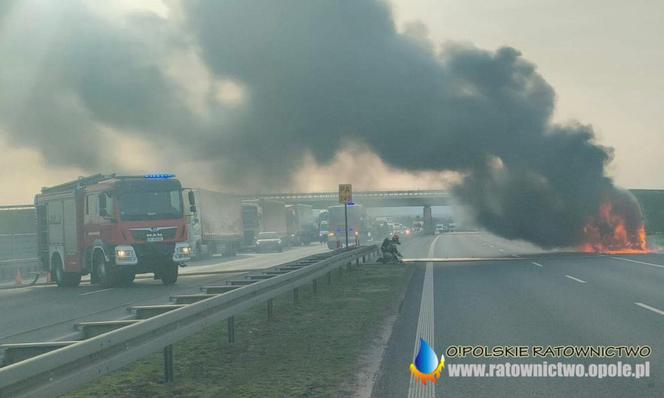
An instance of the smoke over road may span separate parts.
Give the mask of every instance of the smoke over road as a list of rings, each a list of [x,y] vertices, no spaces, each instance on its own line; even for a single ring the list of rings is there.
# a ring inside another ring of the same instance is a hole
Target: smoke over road
[[[455,190],[462,201],[470,205],[481,224],[504,237],[525,239],[545,247],[580,246],[586,237],[587,224],[599,214],[601,206],[619,193],[604,171],[612,156],[611,150],[596,144],[592,127],[578,123],[559,125],[551,122],[556,92],[517,50],[506,46],[493,52],[454,43],[441,47],[427,39],[425,26],[413,23],[403,33],[397,30],[388,4],[373,0],[337,1],[193,1],[173,3],[170,19],[148,14],[135,15],[118,26],[96,16],[81,3],[69,2],[50,13],[25,6],[14,19],[3,19],[7,33],[0,41],[0,124],[15,144],[38,148],[50,163],[93,169],[115,165],[108,155],[107,135],[109,130],[133,134],[157,142],[160,147],[178,146],[178,160],[206,160],[227,186],[250,190],[287,185],[303,164],[306,155],[324,164],[351,143],[370,149],[390,167],[411,171],[456,171],[464,178]],[[196,111],[186,102],[187,90],[173,81],[168,61],[183,53],[198,54],[211,81]],[[235,87],[239,100],[229,102],[214,93],[222,81]],[[33,22],[22,26],[20,15]],[[638,206],[624,210],[638,215]]]

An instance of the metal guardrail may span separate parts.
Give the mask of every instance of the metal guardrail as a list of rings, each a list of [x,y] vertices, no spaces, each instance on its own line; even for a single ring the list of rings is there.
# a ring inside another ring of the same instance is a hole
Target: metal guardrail
[[[336,268],[346,266],[377,253],[377,246],[338,250],[332,256],[317,262],[305,262],[299,267],[283,267],[284,272],[264,272],[264,278],[247,277],[250,282],[204,299],[129,325],[5,367],[0,368],[0,398],[19,397],[50,397],[65,393],[80,385],[113,371],[150,354],[163,350],[167,376],[170,362],[170,375],[172,379],[172,344],[224,319],[229,319],[229,331],[233,316],[261,302],[268,302],[268,314],[271,309],[271,299],[291,290],[297,295],[297,288],[309,282],[314,281]]]
[[[32,204],[26,204],[24,205],[6,205],[0,206],[0,211],[4,211],[5,210],[9,211],[14,210],[32,210],[36,207]]]

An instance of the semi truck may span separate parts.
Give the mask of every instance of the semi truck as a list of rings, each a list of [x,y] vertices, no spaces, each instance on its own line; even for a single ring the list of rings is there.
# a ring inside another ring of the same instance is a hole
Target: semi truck
[[[189,243],[193,250],[193,257],[198,258],[206,258],[215,253],[219,253],[225,256],[233,256],[238,252],[241,246],[243,235],[243,227],[241,213],[241,200],[236,196],[197,188],[185,189],[184,199],[186,204],[185,209],[195,208],[194,212],[188,211],[187,218],[189,237]],[[189,197],[193,195],[195,205],[188,203]]]
[[[38,257],[44,270],[51,273],[58,287],[71,287],[79,285],[82,276],[90,274],[92,283],[100,284],[106,287],[133,282],[136,273],[152,273],[166,285],[174,284],[178,276],[178,268],[190,259],[191,251],[184,214],[181,183],[172,175],[156,174],[141,176],[123,176],[98,174],[52,187],[43,189],[35,197],[37,224],[37,243]],[[193,196],[190,201],[195,206]]]
[[[252,200],[245,200],[241,202],[241,209],[243,228],[243,247],[255,248],[257,235],[262,232],[275,232],[279,238],[284,241],[288,240],[287,218],[285,204],[280,201],[268,199],[254,199]]]
[[[286,205],[287,217],[287,230],[289,237],[290,243],[294,245],[308,245],[313,241],[318,239],[316,228],[313,217],[313,209],[311,205],[300,204]]]
[[[345,230],[345,218],[346,220],[344,205],[337,205],[328,207],[328,229],[329,227],[327,246],[331,249],[341,248],[346,246],[346,232],[348,237],[349,246],[359,245],[361,241],[365,241],[368,236],[368,232],[365,227],[366,221],[366,213],[364,207],[359,204],[354,204],[347,207],[348,230]]]

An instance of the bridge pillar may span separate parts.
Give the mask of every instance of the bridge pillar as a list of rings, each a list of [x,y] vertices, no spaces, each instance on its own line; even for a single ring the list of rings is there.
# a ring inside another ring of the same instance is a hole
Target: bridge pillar
[[[434,230],[432,212],[431,206],[426,205],[428,206],[424,206],[423,213],[423,229],[425,234],[433,234]]]

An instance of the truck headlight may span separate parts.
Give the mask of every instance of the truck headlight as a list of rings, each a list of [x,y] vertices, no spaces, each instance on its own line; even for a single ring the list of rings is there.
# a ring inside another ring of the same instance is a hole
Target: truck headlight
[[[192,251],[191,247],[189,246],[180,246],[176,248],[178,254],[186,256],[191,255]]]
[[[119,245],[114,248],[115,257],[115,261],[116,265],[135,265],[138,261],[136,253],[133,247],[129,245]]]
[[[131,258],[135,257],[135,254],[133,248],[122,247],[118,247],[115,249],[115,253],[116,257],[124,259],[127,258]]]
[[[173,260],[177,262],[189,261],[193,253],[193,250],[188,242],[179,242],[176,243],[173,255]]]

